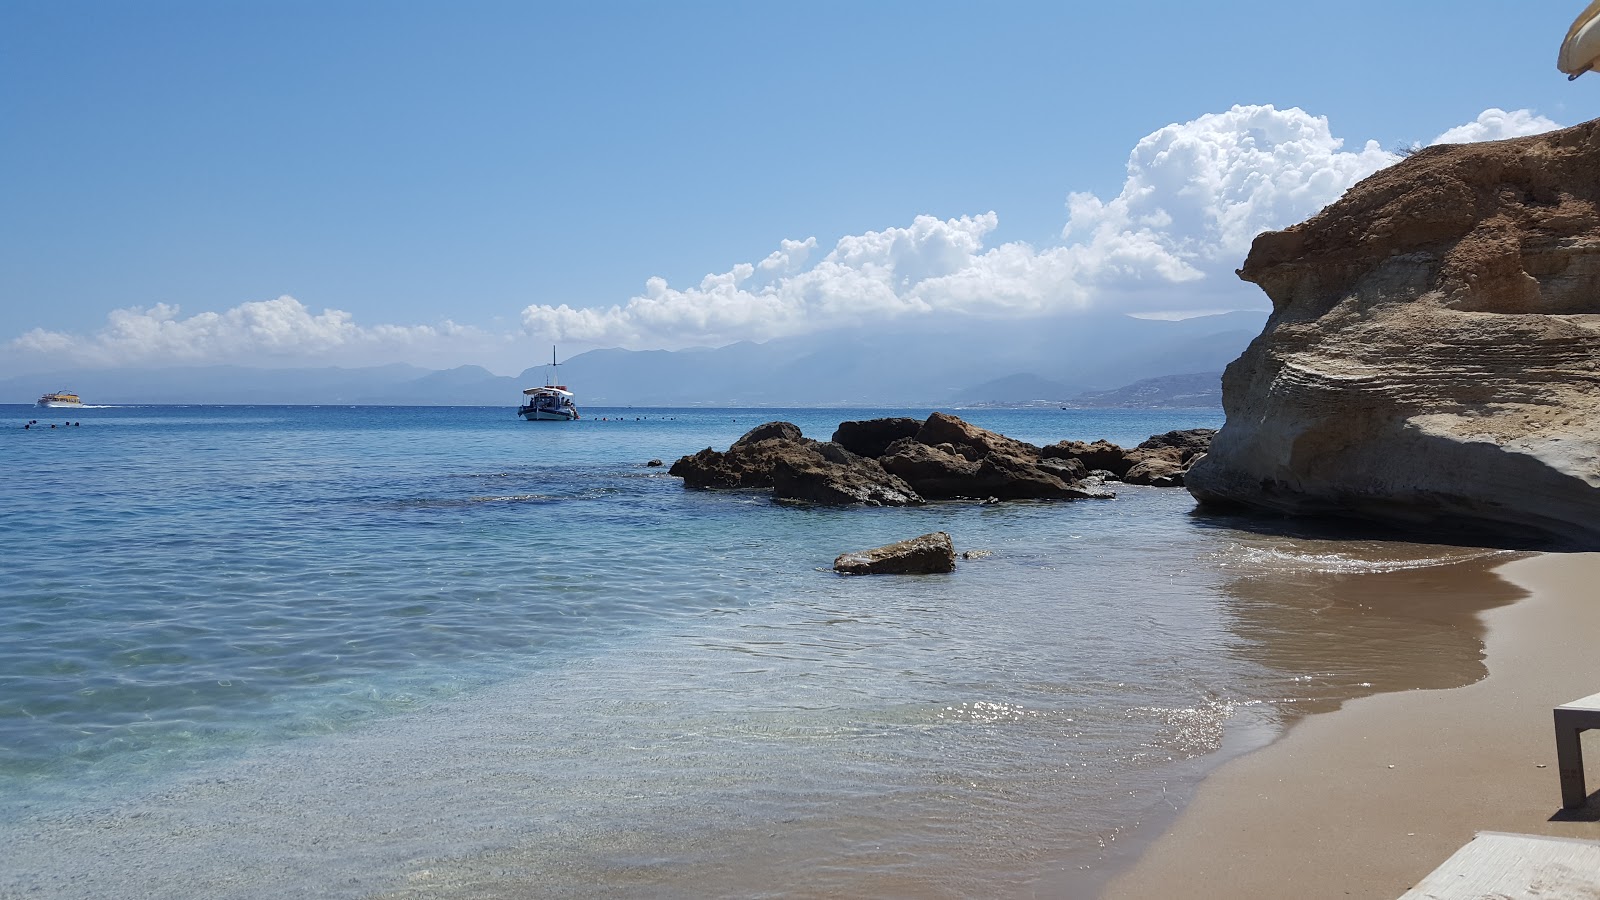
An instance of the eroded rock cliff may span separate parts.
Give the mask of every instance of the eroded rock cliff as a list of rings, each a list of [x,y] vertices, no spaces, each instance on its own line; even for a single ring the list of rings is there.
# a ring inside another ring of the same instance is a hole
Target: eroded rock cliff
[[[1303,224],[1258,236],[1239,276],[1262,287],[1274,304],[1266,329],[1226,371],[1222,386],[1227,423],[1186,477],[1186,486],[1204,504],[1238,504],[1292,513],[1350,515],[1411,523],[1488,527],[1513,537],[1549,536],[1588,546],[1600,545],[1600,125],[1599,121],[1547,134],[1501,142],[1428,148],[1354,186],[1343,198]]]

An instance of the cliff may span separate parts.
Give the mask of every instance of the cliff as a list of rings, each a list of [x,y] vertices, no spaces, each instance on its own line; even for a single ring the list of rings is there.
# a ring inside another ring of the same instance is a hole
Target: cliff
[[[1335,514],[1415,524],[1487,528],[1513,539],[1543,538],[1600,547],[1600,125],[1599,121],[1543,135],[1483,144],[1429,147],[1357,184],[1340,200],[1303,224],[1257,237],[1239,275],[1265,290],[1274,307],[1264,331],[1225,372],[1222,385],[1226,424],[1185,483],[1203,505],[1234,504],[1295,514]]]

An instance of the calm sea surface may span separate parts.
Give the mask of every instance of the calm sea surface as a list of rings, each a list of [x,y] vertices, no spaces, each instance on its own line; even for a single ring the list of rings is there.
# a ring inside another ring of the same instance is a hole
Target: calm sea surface
[[[927,414],[928,410],[589,410],[579,423],[521,423],[508,408],[130,407],[43,410],[11,405],[0,416],[0,897],[1086,896],[1176,809],[1201,774],[1226,755],[1267,740],[1296,712],[1376,690],[1467,683],[1480,673],[1474,610],[1509,601],[1510,591],[1480,571],[1503,557],[1471,548],[1291,535],[1250,521],[1197,516],[1183,490],[1121,487],[1116,501],[839,510],[780,507],[759,494],[693,492],[645,461],[724,447],[757,423],[782,418],[825,440],[841,418]],[[1127,445],[1168,429],[1221,425],[1219,411],[968,410],[968,421],[1035,443],[1103,437]],[[829,571],[836,554],[938,530],[951,532],[959,550],[990,550],[948,576],[846,579]]]

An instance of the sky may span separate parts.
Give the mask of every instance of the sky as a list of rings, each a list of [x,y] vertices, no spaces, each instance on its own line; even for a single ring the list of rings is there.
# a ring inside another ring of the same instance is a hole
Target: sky
[[[1569,83],[1554,67],[1558,46],[1583,0],[1524,2],[1045,2],[583,3],[243,0],[10,0],[0,5],[0,374],[114,366],[476,364],[507,374],[598,346],[680,349],[849,328],[883,328],[927,316],[1029,319],[1102,310],[1165,318],[1267,306],[1259,290],[1232,277],[1255,233],[1305,219],[1409,145],[1508,137],[1587,121],[1600,105],[1600,74]]]

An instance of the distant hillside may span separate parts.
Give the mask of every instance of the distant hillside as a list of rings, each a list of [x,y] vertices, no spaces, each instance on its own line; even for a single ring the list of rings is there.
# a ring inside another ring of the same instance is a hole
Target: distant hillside
[[[1261,330],[1266,313],[1240,312],[1176,321],[1144,320],[1114,314],[1019,321],[979,321],[954,318],[915,322],[893,330],[842,330],[760,343],[742,342],[714,349],[662,351],[595,350],[575,356],[560,366],[560,379],[575,391],[580,406],[950,406],[1061,400],[1134,390],[1140,381],[1222,370]],[[239,404],[515,405],[523,388],[544,383],[548,367],[535,365],[516,377],[498,376],[476,365],[434,372],[404,364],[369,368],[257,369],[227,366],[159,369],[81,370],[0,379],[0,402],[30,403],[47,390],[75,390],[90,404]],[[1140,389],[1153,398],[1168,390],[1178,396],[1189,389],[1174,385]],[[1136,398],[1093,400],[1094,406],[1139,402]]]
[[[1039,402],[1055,405],[1061,398],[1073,395],[1075,391],[1065,385],[1030,374],[1018,374],[983,383],[965,391],[960,399],[969,403],[1006,403]]]
[[[1145,409],[1221,407],[1221,372],[1164,376],[1141,380],[1118,389],[1080,394],[1061,405],[1073,408],[1128,408]]]
[[[756,344],[746,342],[711,350],[668,352],[594,351],[576,356],[561,367],[562,377],[587,402],[597,405],[850,406],[930,406],[1070,398],[1085,392],[1113,390],[1146,378],[1220,370],[1239,355],[1265,324],[1265,312],[1239,312],[1177,321],[1145,320],[1118,315],[1084,316],[1009,322],[986,322],[949,319],[880,331],[845,330]],[[542,367],[523,372],[522,380],[531,384],[543,379]]]

